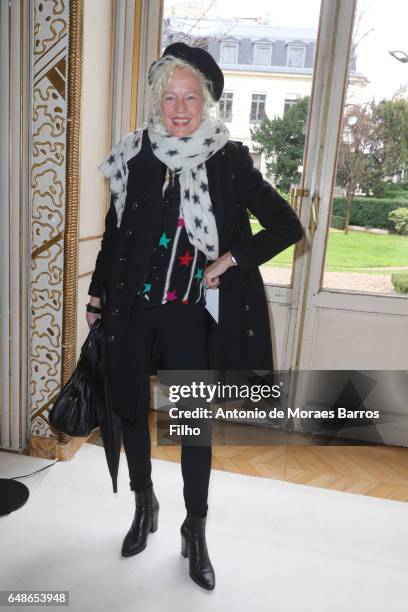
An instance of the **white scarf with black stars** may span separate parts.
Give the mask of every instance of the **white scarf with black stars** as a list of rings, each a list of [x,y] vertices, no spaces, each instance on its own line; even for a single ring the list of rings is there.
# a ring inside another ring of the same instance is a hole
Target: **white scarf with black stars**
[[[117,213],[117,226],[120,226],[125,205],[128,173],[127,162],[140,152],[142,144],[143,130],[147,129],[152,149],[155,155],[159,159],[174,173],[179,174],[180,188],[180,215],[184,220],[190,243],[195,246],[205,254],[208,260],[216,260],[219,255],[219,245],[217,228],[209,191],[205,162],[227,143],[229,136],[229,131],[222,120],[209,118],[203,120],[195,132],[186,137],[171,136],[160,121],[145,123],[142,127],[127,135],[113,147],[105,161],[98,167],[110,181],[110,189]]]

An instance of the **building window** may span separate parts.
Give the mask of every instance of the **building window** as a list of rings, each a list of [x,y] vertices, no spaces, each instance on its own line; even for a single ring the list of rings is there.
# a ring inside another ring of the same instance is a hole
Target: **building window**
[[[260,121],[265,116],[265,112],[266,94],[252,94],[251,110],[250,117],[250,122],[256,122]]]
[[[220,63],[229,64],[234,64],[238,63],[238,42],[221,42],[220,53]]]
[[[287,52],[287,66],[292,67],[304,67],[305,53],[305,46],[295,45],[288,45]]]
[[[253,65],[271,65],[271,60],[272,46],[265,44],[254,44],[253,61]]]
[[[297,103],[301,96],[297,94],[289,94],[285,97],[284,104],[284,114],[295,104]]]
[[[233,92],[223,92],[223,93],[219,101],[219,117],[225,122],[232,122],[232,118],[233,96]]]

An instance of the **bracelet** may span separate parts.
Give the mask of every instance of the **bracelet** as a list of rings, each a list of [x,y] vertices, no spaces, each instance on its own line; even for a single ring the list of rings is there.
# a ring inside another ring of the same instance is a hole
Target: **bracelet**
[[[87,305],[86,303],[86,308],[87,312],[89,312],[93,314],[100,314],[101,312],[101,308],[99,307],[94,306],[89,303]]]

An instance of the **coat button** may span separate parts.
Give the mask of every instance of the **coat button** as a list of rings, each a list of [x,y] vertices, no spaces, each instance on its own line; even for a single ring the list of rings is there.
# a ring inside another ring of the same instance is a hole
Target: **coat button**
[[[114,342],[115,340],[115,336],[111,334],[109,336],[108,334],[106,338],[108,342]]]
[[[135,201],[135,202],[132,203],[132,208],[133,210],[137,209],[137,208],[139,205],[139,203]]]
[[[117,283],[116,287],[119,289],[124,289],[125,283],[122,281],[121,281]]]
[[[221,151],[221,155],[225,155],[225,149],[222,149]]]
[[[247,335],[249,336],[253,336],[254,334],[254,330],[252,329],[248,329],[247,331]]]
[[[124,256],[121,256],[119,259],[120,262],[124,262],[128,259]]]
[[[249,311],[250,309],[249,305],[244,305],[243,308],[245,311]]]
[[[126,236],[129,237],[132,235],[132,231],[131,229],[127,229],[126,232]]]
[[[234,172],[231,174],[231,178],[234,179],[235,179],[235,175],[236,176]]]
[[[119,310],[118,308],[114,308],[112,311],[112,315],[115,316],[117,316],[119,314]]]

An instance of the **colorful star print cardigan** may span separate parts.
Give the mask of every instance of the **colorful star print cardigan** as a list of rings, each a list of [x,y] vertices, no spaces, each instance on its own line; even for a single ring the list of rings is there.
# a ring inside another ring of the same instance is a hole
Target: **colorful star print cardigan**
[[[184,221],[180,214],[180,189],[179,178],[177,174],[173,175],[165,191],[163,203],[161,210],[160,236],[154,249],[147,274],[140,292],[143,297],[149,302],[149,306],[161,305],[171,301],[178,301],[184,304],[199,303],[204,303],[203,278],[203,272],[206,265],[206,255],[190,243]]]

